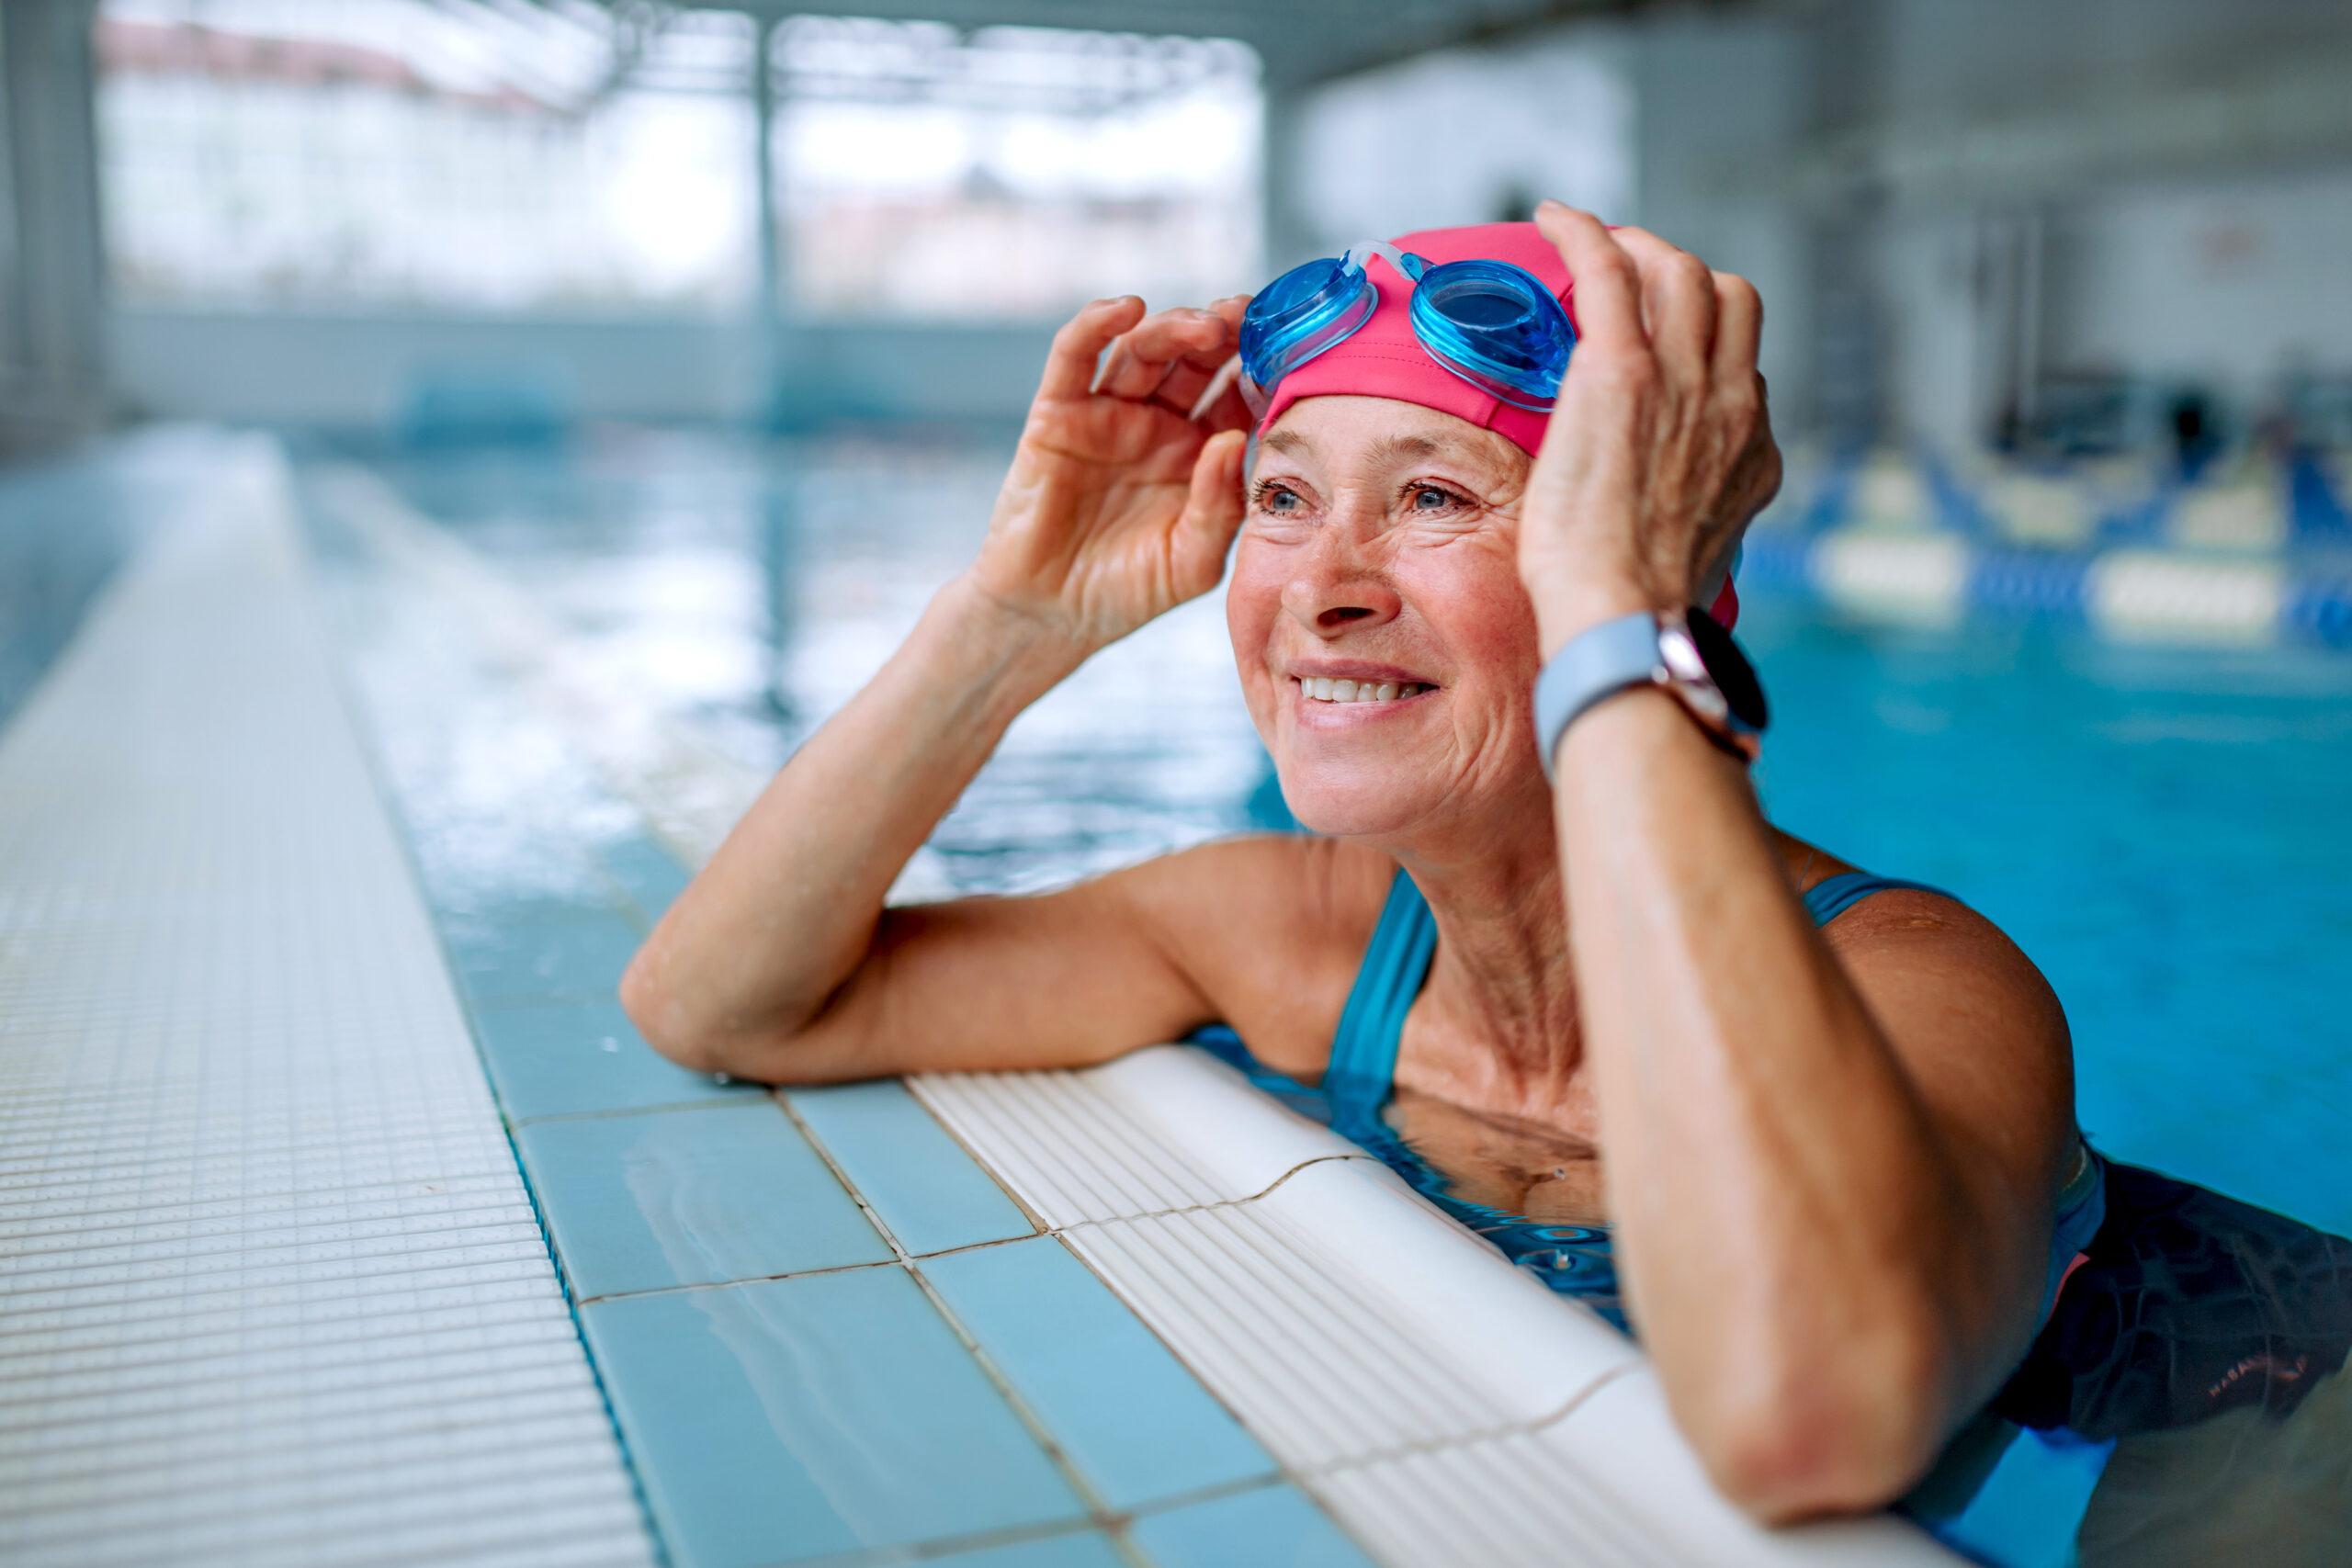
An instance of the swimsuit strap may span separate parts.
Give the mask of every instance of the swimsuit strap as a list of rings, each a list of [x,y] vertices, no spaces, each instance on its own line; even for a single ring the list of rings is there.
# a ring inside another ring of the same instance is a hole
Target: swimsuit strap
[[[1392,1084],[1405,1015],[1424,984],[1433,956],[1437,932],[1430,907],[1402,865],[1396,868],[1385,903],[1371,938],[1335,1034],[1325,1079],[1335,1102],[1368,1100],[1374,1108],[1385,1099]],[[1832,875],[1804,892],[1803,900],[1816,925],[1825,925],[1872,893],[1894,888],[1910,888],[1950,896],[1930,885],[1857,871]]]
[[[1374,1109],[1387,1097],[1393,1078],[1404,1016],[1425,981],[1434,951],[1437,930],[1429,906],[1401,864],[1396,871],[1388,895],[1340,1021],[1323,1082],[1336,1107],[1344,1101]]]
[[[1366,1146],[1464,1223],[1490,1231],[1496,1222],[1525,1223],[1520,1217],[1459,1200],[1450,1191],[1450,1182],[1402,1138],[1381,1113],[1390,1096],[1405,1013],[1424,984],[1433,957],[1437,932],[1432,913],[1409,875],[1399,865],[1338,1027],[1321,1089],[1333,1129]],[[2058,1199],[2039,1320],[2047,1321],[2062,1285],[2103,1221],[2106,1210],[2103,1158],[2083,1143],[2075,1169]],[[1873,892],[1905,887],[1951,897],[1946,890],[1914,881],[1850,871],[1826,878],[1802,893],[1803,902],[1817,926],[1824,926]]]
[[[1945,889],[1915,881],[1883,876],[1868,872],[1859,871],[1833,874],[1805,890],[1801,897],[1817,926],[1824,926],[1864,897],[1880,891],[1899,888],[1914,889],[1952,897]]]

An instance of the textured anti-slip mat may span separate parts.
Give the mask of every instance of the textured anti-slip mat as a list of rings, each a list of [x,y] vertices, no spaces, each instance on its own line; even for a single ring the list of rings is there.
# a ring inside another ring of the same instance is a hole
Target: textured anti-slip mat
[[[338,694],[267,446],[220,437],[218,463],[183,491],[0,739],[0,1562],[29,1564],[644,1563],[653,1560],[642,1512],[547,1252],[442,956]],[[68,504],[47,525],[74,526]]]

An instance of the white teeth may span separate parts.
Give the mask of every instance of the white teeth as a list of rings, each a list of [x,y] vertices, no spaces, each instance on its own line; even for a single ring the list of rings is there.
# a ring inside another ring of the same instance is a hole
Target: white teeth
[[[1329,702],[1385,702],[1411,696],[1430,688],[1421,682],[1377,682],[1341,678],[1301,677],[1300,683],[1304,694],[1316,700]]]

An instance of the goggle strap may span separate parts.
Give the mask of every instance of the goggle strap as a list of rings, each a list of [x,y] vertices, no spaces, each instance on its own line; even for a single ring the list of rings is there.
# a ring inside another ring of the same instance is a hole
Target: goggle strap
[[[1417,282],[1427,268],[1427,262],[1418,255],[1403,252],[1392,243],[1380,241],[1364,241],[1350,247],[1342,258],[1342,267],[1361,273],[1366,271],[1369,260],[1375,254],[1383,256],[1401,276]]]
[[[1254,420],[1262,418],[1268,400],[1265,392],[1248,378],[1243,369],[1240,356],[1237,352],[1219,367],[1188,412],[1188,419],[1197,422],[1220,400],[1228,389],[1238,389]]]

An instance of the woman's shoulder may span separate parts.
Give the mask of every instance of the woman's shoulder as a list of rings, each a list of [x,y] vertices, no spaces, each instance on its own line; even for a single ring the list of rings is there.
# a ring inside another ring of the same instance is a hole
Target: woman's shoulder
[[[1876,917],[1919,917],[1924,909],[1931,918],[1938,905],[1955,917],[1962,914],[1978,922],[1983,919],[1949,891],[1904,876],[1900,871],[1883,872],[1860,867],[1815,844],[1774,829],[1775,844],[1792,885],[1816,919],[1826,927],[1835,920],[1848,931],[1871,925]],[[1862,917],[1849,923],[1838,919],[1850,909],[1862,911]],[[1866,901],[1879,899],[1883,894],[1886,900],[1865,908]]]
[[[1170,957],[1191,979],[1217,1021],[1231,1026],[1259,1060],[1283,1072],[1319,1073],[1328,1056],[1331,1033],[1393,882],[1397,862],[1386,852],[1322,836],[1293,832],[1252,832],[1206,840],[1133,868],[1131,903]]]

